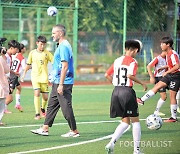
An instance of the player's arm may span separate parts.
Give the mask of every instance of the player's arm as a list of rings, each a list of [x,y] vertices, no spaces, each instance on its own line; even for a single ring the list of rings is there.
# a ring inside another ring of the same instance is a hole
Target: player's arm
[[[21,77],[21,82],[24,82],[24,78],[28,70],[31,69],[31,65],[30,64],[26,64],[25,68]]]
[[[66,75],[68,68],[68,62],[64,61],[60,62],[62,63],[62,66],[60,80],[59,85],[57,89],[57,92],[62,95],[63,93],[63,85]]]
[[[155,65],[158,63],[158,59],[156,58],[154,58],[147,66],[147,70],[150,77],[150,83],[154,84],[155,83],[155,79],[153,73],[152,72],[152,68],[156,66]]]
[[[176,64],[173,66],[174,67],[170,69],[163,74],[163,76],[165,76],[170,73],[172,73],[177,70],[179,69],[179,64]]]
[[[132,80],[137,83],[143,86],[145,92],[147,89],[147,85],[141,81],[133,75],[128,74],[127,77],[131,80]]]

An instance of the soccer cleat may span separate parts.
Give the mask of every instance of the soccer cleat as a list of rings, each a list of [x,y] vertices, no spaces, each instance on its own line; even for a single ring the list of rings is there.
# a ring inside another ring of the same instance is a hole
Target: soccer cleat
[[[178,121],[177,118],[175,119],[171,117],[168,119],[163,121],[166,122],[168,123],[169,122],[177,122]]]
[[[107,151],[107,154],[113,154],[114,152],[114,145],[116,145],[112,142],[110,142],[105,146],[105,150]]]
[[[12,112],[7,109],[5,109],[4,112],[6,114],[11,114]]]
[[[41,117],[44,117],[42,118],[46,117],[46,114],[45,109],[41,108]]]
[[[137,101],[138,105],[144,105],[144,101],[141,100],[141,98],[137,98]]]
[[[40,120],[41,119],[40,114],[36,114],[34,118],[36,120]]]
[[[23,112],[23,107],[22,109],[21,105],[16,105],[15,108],[19,110],[21,112]]]
[[[34,130],[29,130],[34,134],[45,136],[48,136],[48,131],[45,131],[41,128]]]
[[[62,137],[66,137],[64,138],[73,137],[80,137],[80,134],[78,133],[72,132],[74,131],[70,131],[67,133],[60,136]]]
[[[159,113],[156,115],[162,116],[166,116],[166,114],[161,112],[157,112]]]
[[[165,116],[167,115],[161,112],[155,111],[154,114],[160,116]]]

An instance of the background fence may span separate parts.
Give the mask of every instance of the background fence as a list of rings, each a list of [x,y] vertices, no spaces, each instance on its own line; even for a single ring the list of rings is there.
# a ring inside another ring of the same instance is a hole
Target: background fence
[[[178,19],[178,0],[119,0],[108,1],[102,0],[90,1],[92,0],[60,0],[0,0],[0,37],[5,37],[9,40],[16,39],[21,42],[27,44],[27,50],[29,51],[35,48],[35,43],[37,35],[45,35],[48,39],[47,47],[49,51],[54,51],[55,46],[52,42],[51,37],[51,32],[52,26],[58,23],[63,23],[67,28],[67,34],[68,40],[72,43],[75,59],[75,68],[82,68],[78,73],[88,72],[86,73],[104,72],[108,66],[112,63],[115,58],[123,54],[123,42],[127,39],[135,38],[141,40],[143,43],[143,50],[137,58],[140,68],[141,73],[146,72],[145,65],[154,57],[152,56],[161,52],[159,40],[164,36],[171,36],[175,41],[176,49],[180,49],[179,35],[176,31],[180,29],[180,23]],[[58,9],[58,13],[56,17],[51,17],[47,15],[46,11],[49,6],[56,6]]]

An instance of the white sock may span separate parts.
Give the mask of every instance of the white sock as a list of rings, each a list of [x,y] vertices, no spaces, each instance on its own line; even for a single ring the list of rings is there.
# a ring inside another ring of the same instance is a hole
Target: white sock
[[[124,131],[128,128],[129,125],[127,123],[123,122],[120,122],[122,123],[118,125],[113,135],[112,134],[112,138],[110,142],[111,142],[115,143],[122,135]]]
[[[180,107],[180,90],[179,90],[176,95],[176,98],[178,107]]]
[[[177,104],[172,104],[170,105],[171,109],[171,117],[175,119],[177,118]]]
[[[160,98],[158,101],[155,112],[154,113],[154,114],[159,113],[160,108],[161,108],[165,101],[164,100]]]
[[[136,122],[132,123],[133,128],[132,129],[133,136],[134,146],[134,152],[137,152],[137,154],[140,150],[140,145],[141,133],[141,129],[140,122]]]
[[[141,100],[144,101],[148,100],[150,98],[156,94],[151,90],[149,90],[142,98],[141,96]]]
[[[16,94],[16,105],[20,105],[20,94]]]

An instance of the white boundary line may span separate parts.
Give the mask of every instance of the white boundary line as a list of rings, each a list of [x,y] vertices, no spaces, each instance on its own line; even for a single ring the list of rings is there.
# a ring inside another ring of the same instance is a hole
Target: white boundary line
[[[70,147],[84,144],[96,142],[111,138],[111,135],[107,135],[109,136],[106,136],[99,138],[86,141],[84,141],[76,143],[70,144],[59,146],[48,148],[41,149],[35,150],[24,151],[20,152],[10,153],[8,154],[21,154],[30,153],[39,152],[52,150],[66,148],[66,147]]]
[[[110,123],[121,122],[121,120],[115,120],[111,121],[98,121],[84,122],[79,122],[75,123],[78,125],[85,124],[95,124],[106,123]],[[16,126],[12,126],[6,127],[8,126],[4,126],[2,127],[1,125],[0,129],[5,129],[18,128],[33,127],[43,126],[41,125],[43,124],[40,124],[36,125],[24,125]],[[67,123],[57,123],[53,124],[53,126],[62,125],[67,125]],[[147,119],[140,119],[140,121],[144,121]],[[164,120],[169,118],[162,118]],[[180,117],[176,117],[179,119],[180,119]]]

